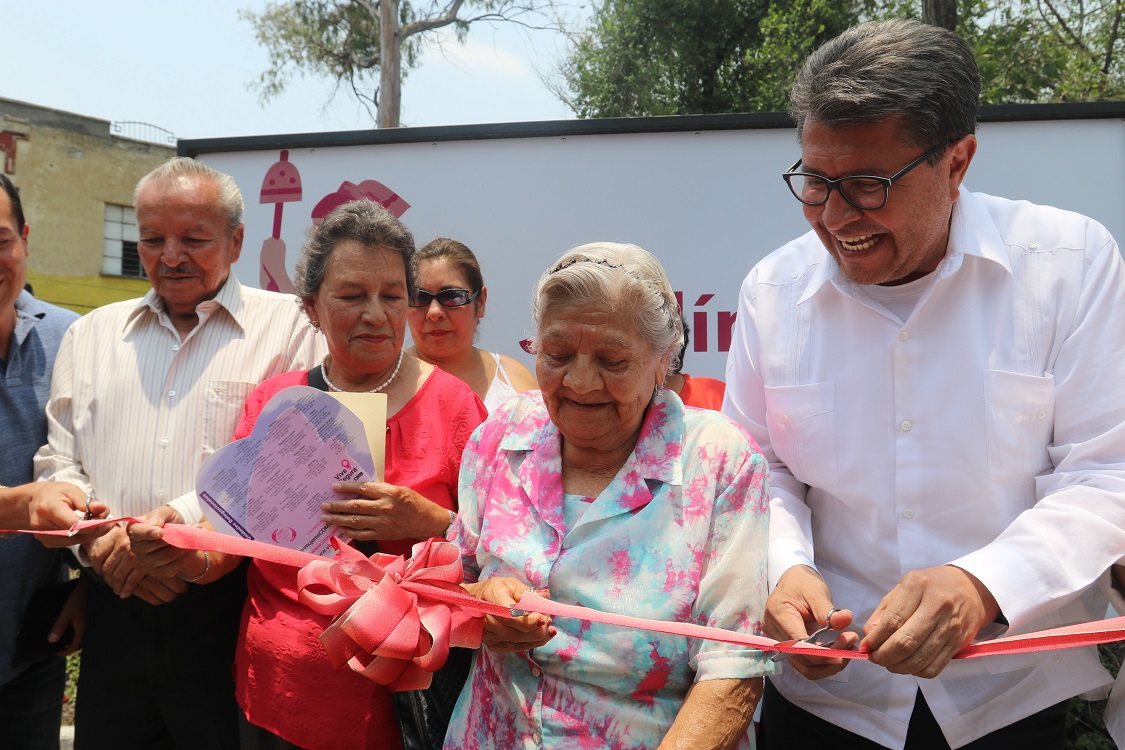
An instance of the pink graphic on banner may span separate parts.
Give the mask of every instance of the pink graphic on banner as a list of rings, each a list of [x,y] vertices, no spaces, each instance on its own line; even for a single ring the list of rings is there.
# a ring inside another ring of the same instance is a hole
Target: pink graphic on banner
[[[295,291],[286,268],[286,246],[281,237],[283,203],[300,201],[302,197],[302,187],[300,175],[295,166],[288,161],[289,152],[283,149],[280,153],[280,160],[270,167],[263,180],[259,202],[263,204],[275,203],[273,226],[271,236],[264,241],[260,256],[260,285],[263,289],[291,294]]]
[[[313,225],[318,225],[333,209],[350,201],[366,198],[378,203],[388,209],[396,218],[400,218],[410,208],[410,204],[389,188],[378,181],[368,179],[357,185],[349,181],[344,181],[336,192],[328,194],[317,203],[312,212]]]

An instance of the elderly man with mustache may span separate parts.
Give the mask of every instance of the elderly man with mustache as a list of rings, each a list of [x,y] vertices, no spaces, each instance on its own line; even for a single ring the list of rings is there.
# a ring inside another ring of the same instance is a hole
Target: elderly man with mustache
[[[47,408],[48,442],[35,457],[38,478],[70,482],[95,493],[116,516],[141,516],[165,504],[173,506],[186,523],[198,523],[202,514],[192,488],[202,460],[231,440],[245,400],[258,382],[283,371],[306,369],[321,360],[323,346],[293,297],[243,287],[230,270],[243,247],[242,198],[232,178],[190,158],[174,158],[141,179],[135,192],[140,260],[153,287],[144,297],[96,309],[71,326],[60,347]],[[82,545],[91,580],[87,629],[80,680],[82,696],[76,715],[76,746],[90,748],[237,747],[237,712],[231,668],[245,586],[245,576],[232,575],[211,583],[209,556],[200,551],[177,578],[149,578],[136,564],[124,526]]]

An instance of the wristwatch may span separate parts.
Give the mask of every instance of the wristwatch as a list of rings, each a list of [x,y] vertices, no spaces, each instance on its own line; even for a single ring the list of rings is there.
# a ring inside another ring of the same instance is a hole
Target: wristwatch
[[[442,535],[444,537],[447,539],[450,531],[457,517],[456,512],[452,510],[449,510],[449,523]]]

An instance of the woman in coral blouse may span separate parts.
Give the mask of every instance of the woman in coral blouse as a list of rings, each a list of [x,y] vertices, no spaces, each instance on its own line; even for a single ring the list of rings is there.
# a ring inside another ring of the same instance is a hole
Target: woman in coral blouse
[[[324,518],[360,544],[377,540],[380,552],[408,555],[415,541],[444,534],[452,523],[461,453],[470,433],[487,415],[478,397],[461,381],[403,351],[407,307],[414,285],[413,239],[408,230],[386,210],[371,201],[356,201],[334,209],[310,237],[297,264],[297,289],[312,323],[326,336],[329,354],[312,379],[319,375],[330,390],[383,392],[388,396],[385,483],[339,486],[339,491],[363,493],[359,499],[330,503]],[[390,692],[348,669],[337,671],[329,662],[317,638],[332,618],[313,613],[297,602],[296,569],[255,560],[248,575],[249,598],[244,613],[243,636],[236,660],[237,696],[247,718],[246,732],[268,742],[273,735],[301,748],[398,748],[401,742]],[[250,398],[236,438],[249,434],[256,415],[273,394],[287,386],[309,384],[309,373],[288,373],[265,381]]]
[[[457,506],[457,482],[462,450],[472,431],[487,416],[482,403],[464,382],[403,351],[408,303],[414,287],[414,243],[410,232],[383,206],[364,200],[344,204],[330,213],[309,238],[297,263],[296,289],[312,324],[324,334],[329,354],[321,365],[310,371],[280,374],[262,383],[249,397],[235,439],[248,436],[261,410],[273,395],[290,386],[303,385],[350,392],[379,392],[387,394],[385,482],[333,485],[337,492],[359,497],[326,503],[324,520],[337,526],[361,550],[409,555],[412,543],[447,532]],[[391,695],[384,687],[348,669],[335,670],[318,639],[332,617],[316,614],[297,601],[297,568],[254,560],[248,568],[248,590],[235,666],[237,699],[243,710],[241,745],[244,750],[349,750],[363,748],[401,749],[400,731]],[[179,567],[166,566],[163,572],[210,580],[236,567],[239,559],[211,552],[202,573],[198,556],[190,552]]]

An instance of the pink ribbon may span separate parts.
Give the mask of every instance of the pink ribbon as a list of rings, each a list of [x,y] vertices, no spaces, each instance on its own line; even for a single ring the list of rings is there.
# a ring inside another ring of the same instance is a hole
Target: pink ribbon
[[[314,611],[335,617],[320,639],[336,668],[347,666],[394,691],[428,688],[432,673],[445,664],[450,646],[477,648],[481,644],[484,616],[513,617],[513,610],[466,595],[459,585],[464,579],[457,546],[436,538],[414,545],[411,559],[378,553],[369,557],[333,538],[338,556],[327,558],[195,527],[175,524],[162,527],[164,541],[179,548],[227,553],[301,568],[298,574],[299,600]],[[778,642],[772,639],[688,623],[668,622],[625,616],[552,601],[526,591],[515,606],[518,610],[748,646],[759,650],[848,659],[868,659],[866,651],[833,649],[797,641]],[[961,659],[993,655],[1026,653],[1099,644],[1125,640],[1125,617],[1119,617],[970,644],[953,658]],[[78,531],[110,523],[141,522],[133,517],[79,522]],[[66,531],[16,532],[66,536]]]
[[[829,658],[868,660],[868,653],[864,651],[836,649],[798,641],[779,642],[764,636],[756,636],[688,623],[664,622],[602,612],[574,605],[568,605],[542,598],[530,591],[521,596],[517,609],[555,616],[567,617],[631,628],[635,628],[746,646],[769,652],[773,651]],[[991,655],[1027,653],[1108,643],[1125,640],[1125,616],[973,643],[957,654],[954,659],[975,658]]]

